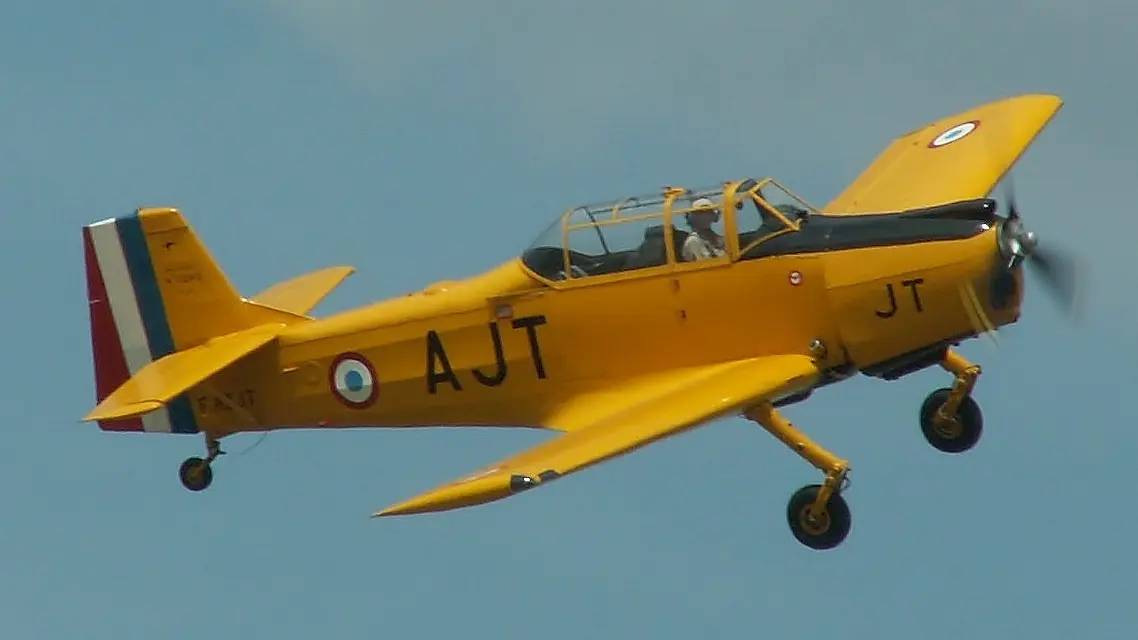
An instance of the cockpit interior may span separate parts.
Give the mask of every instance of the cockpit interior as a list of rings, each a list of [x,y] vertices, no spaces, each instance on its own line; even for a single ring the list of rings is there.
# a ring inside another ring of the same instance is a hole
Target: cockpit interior
[[[771,178],[731,181],[718,187],[692,190],[668,186],[658,193],[570,208],[551,224],[523,254],[522,260],[526,267],[542,278],[553,281],[574,280],[624,272],[664,267],[687,262],[703,262],[714,264],[730,260],[772,236],[796,232],[804,220],[818,211]]]

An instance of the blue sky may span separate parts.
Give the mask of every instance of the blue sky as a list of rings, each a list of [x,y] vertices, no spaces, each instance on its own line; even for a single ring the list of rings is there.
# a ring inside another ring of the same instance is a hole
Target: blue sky
[[[1103,637],[1132,623],[1138,520],[1125,480],[1138,446],[1124,381],[1136,350],[1130,195],[1134,173],[1137,31],[1128,2],[869,2],[755,3],[741,0],[520,3],[283,1],[144,3],[108,1],[0,4],[0,193],[4,371],[0,394],[7,451],[0,469],[0,615],[11,636],[48,638],[331,637],[790,637],[800,633],[899,638]],[[437,430],[285,433],[234,438],[208,492],[190,495],[176,481],[177,465],[202,449],[198,438],[117,436],[77,422],[93,401],[80,226],[145,204],[180,206],[233,281],[247,294],[306,270],[347,262],[360,270],[317,311],[329,313],[479,271],[520,252],[565,206],[678,184],[771,173],[816,204],[834,196],[893,135],[980,102],[1027,91],[1059,92],[1068,105],[1015,171],[1020,203],[1033,229],[1090,261],[1090,311],[1080,326],[1070,328],[1036,287],[1030,290],[1024,322],[1001,335],[1002,350],[976,342],[962,350],[985,368],[976,395],[985,412],[986,436],[975,452],[953,458],[927,447],[914,420],[922,398],[949,378],[935,369],[892,384],[856,378],[786,412],[816,439],[852,461],[854,530],[845,545],[829,553],[813,553],[794,542],[782,519],[786,498],[818,475],[759,428],[735,419],[718,422],[513,500],[438,516],[372,521],[370,512],[551,436],[534,432]]]

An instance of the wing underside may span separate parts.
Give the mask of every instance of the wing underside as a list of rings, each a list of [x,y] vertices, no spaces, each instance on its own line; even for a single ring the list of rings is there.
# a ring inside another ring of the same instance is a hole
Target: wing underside
[[[632,451],[655,441],[668,437],[765,400],[775,399],[811,387],[820,375],[812,359],[800,354],[763,357],[689,369],[664,376],[624,383],[606,392],[608,402],[599,407],[596,396],[580,398],[569,403],[550,417],[548,426],[564,432],[553,439],[500,461],[466,477],[444,485],[379,512],[375,516],[398,515],[447,510],[495,501]]]
[[[1062,106],[1062,100],[1054,95],[1033,94],[1013,97],[983,105],[943,118],[893,140],[847,188],[823,208],[823,212],[834,215],[884,213],[986,197],[1047,125]]]

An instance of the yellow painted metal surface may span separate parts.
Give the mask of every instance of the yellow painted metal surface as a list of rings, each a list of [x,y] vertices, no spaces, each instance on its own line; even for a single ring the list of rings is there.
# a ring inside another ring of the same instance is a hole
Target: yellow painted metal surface
[[[901,210],[981,197],[987,195],[1025,151],[1061,108],[1064,101],[1056,95],[1031,94],[1012,97],[979,106],[935,121],[892,141],[844,191],[823,207],[823,211],[844,214],[875,213]]]
[[[251,300],[259,304],[297,314],[306,314],[355,271],[354,267],[346,266],[336,266],[308,273],[274,285],[252,297]]]

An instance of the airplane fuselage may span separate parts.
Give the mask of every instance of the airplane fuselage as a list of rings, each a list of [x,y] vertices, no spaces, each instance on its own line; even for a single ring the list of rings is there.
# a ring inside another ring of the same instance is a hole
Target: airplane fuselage
[[[989,302],[989,274],[998,260],[994,220],[973,218],[874,216],[856,220],[814,216],[801,229],[758,245],[764,252],[711,266],[688,263],[652,273],[629,272],[599,283],[558,289],[538,279],[519,258],[468,280],[439,284],[415,293],[291,327],[279,339],[279,347],[251,357],[214,377],[211,389],[190,392],[202,429],[219,438],[232,432],[297,427],[379,427],[469,425],[543,427],[562,401],[586,393],[602,393],[611,383],[661,371],[768,354],[810,354],[839,380],[856,371],[889,379],[933,363],[949,343],[977,334],[961,283],[971,282],[986,315],[996,327],[1017,320],[1020,294],[1000,309]],[[252,420],[236,420],[234,406],[248,413]],[[212,396],[213,389],[230,399],[233,406]]]

